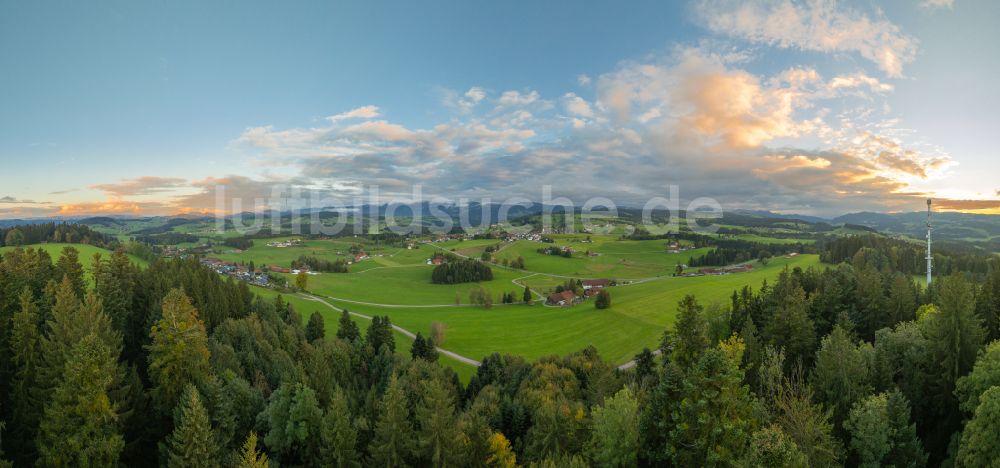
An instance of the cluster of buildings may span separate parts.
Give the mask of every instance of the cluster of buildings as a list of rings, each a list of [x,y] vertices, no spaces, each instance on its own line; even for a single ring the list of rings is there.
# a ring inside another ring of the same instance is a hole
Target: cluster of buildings
[[[583,296],[579,296],[571,290],[566,290],[556,293],[550,294],[547,299],[547,304],[557,306],[571,306],[581,301],[597,295],[602,290],[610,286],[612,282],[608,279],[590,279],[581,281]]]
[[[268,247],[285,248],[290,247],[301,246],[303,240],[296,238],[292,238],[294,239],[290,239],[282,241],[273,241],[266,244]]]
[[[680,253],[688,250],[692,250],[694,248],[689,246],[682,246],[676,242],[666,244],[667,253]]]
[[[753,267],[752,263],[741,264],[715,268],[703,268],[698,271],[685,273],[681,275],[685,277],[706,276],[719,276],[737,273],[744,273],[752,271]]]
[[[241,265],[234,262],[226,262],[219,259],[206,257],[201,259],[202,264],[211,268],[218,273],[224,275],[256,285],[266,287],[270,287],[270,281],[267,274],[257,269],[252,271],[245,265]]]

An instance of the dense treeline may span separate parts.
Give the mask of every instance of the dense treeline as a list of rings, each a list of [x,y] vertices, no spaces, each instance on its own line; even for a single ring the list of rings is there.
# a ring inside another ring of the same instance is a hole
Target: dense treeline
[[[467,386],[460,383],[454,371],[437,363],[441,331],[420,337],[409,350],[398,349],[389,317],[376,317],[365,332],[344,310],[335,333],[328,333],[319,314],[306,323],[285,300],[255,298],[243,283],[232,283],[192,260],[154,261],[146,270],[133,267],[121,251],[96,260],[88,273],[70,247],[55,262],[43,250],[17,249],[0,258],[0,417],[6,424],[2,439],[4,454],[19,466],[266,466],[265,458],[282,466],[897,466],[986,466],[994,461],[1000,436],[1000,297],[1000,269],[994,261],[984,281],[977,284],[958,274],[939,278],[924,291],[906,274],[887,268],[883,252],[866,248],[833,269],[785,270],[774,283],[734,292],[729,304],[702,305],[691,295],[676,304],[676,325],[663,335],[658,356],[645,349],[629,371],[619,371],[590,348],[563,357],[551,356],[533,362],[497,353],[486,357]]]
[[[822,262],[837,263],[850,259],[860,250],[865,248],[878,250],[884,254],[889,264],[884,266],[906,274],[926,274],[926,245],[921,243],[875,235],[858,235],[838,238],[827,242],[820,253]],[[934,274],[949,275],[955,272],[973,273],[980,277],[990,272],[990,259],[992,255],[971,251],[950,244],[946,246],[940,243],[934,248]]]
[[[0,228],[0,246],[18,246],[50,242],[57,243],[76,243],[87,244],[109,248],[114,248],[117,244],[117,240],[112,236],[108,236],[93,230],[88,225],[63,223],[44,223],[40,224],[28,224],[15,226],[7,228]]]
[[[452,256],[448,261],[435,267],[432,272],[432,283],[439,284],[452,284],[468,282],[472,282],[489,281],[493,279],[493,274],[491,269],[486,263],[473,259],[459,258]]]
[[[172,232],[165,232],[167,233],[140,235],[135,236],[132,240],[149,245],[176,245],[182,243],[191,243],[198,242],[199,237],[191,234]]]
[[[337,259],[332,261],[318,258],[313,256],[308,256],[302,255],[297,260],[293,261],[291,267],[294,269],[298,269],[304,266],[308,266],[310,270],[314,271],[325,272],[344,273],[348,272],[348,263],[343,259]]]
[[[715,266],[721,266],[747,262],[752,260],[785,255],[789,253],[800,253],[807,250],[804,245],[799,243],[787,244],[764,243],[733,239],[712,240],[698,237],[695,243],[695,247],[706,247],[713,244],[717,246],[704,254],[690,257],[688,261],[688,267]]]
[[[236,237],[228,238],[223,241],[223,245],[237,249],[242,250],[246,250],[250,248],[254,245],[254,241],[251,237],[244,236],[240,237]]]

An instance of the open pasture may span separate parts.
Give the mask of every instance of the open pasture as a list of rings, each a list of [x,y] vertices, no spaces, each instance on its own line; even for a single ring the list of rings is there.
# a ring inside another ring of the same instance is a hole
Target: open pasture
[[[701,255],[710,250],[707,248],[684,251],[677,253],[668,253],[666,247],[667,242],[663,240],[635,241],[610,240],[593,237],[591,242],[585,242],[585,237],[577,236],[571,239],[557,239],[555,243],[546,243],[522,240],[507,245],[496,254],[496,259],[512,261],[519,257],[524,257],[525,269],[529,271],[582,278],[600,278],[637,279],[672,275],[678,264],[686,264],[692,256]],[[574,252],[571,258],[537,252],[551,246],[572,248]]]
[[[773,281],[784,267],[806,267],[819,265],[816,255],[803,255],[791,259],[782,257],[773,260],[765,267],[756,264],[754,272],[719,276],[664,278],[636,284],[611,288],[612,307],[605,310],[595,310],[592,300],[567,308],[536,305],[499,305],[489,309],[468,306],[423,308],[383,307],[332,300],[333,304],[366,314],[389,315],[394,323],[412,331],[426,332],[434,321],[444,322],[448,329],[443,347],[470,358],[479,359],[492,352],[511,353],[534,359],[544,355],[569,353],[594,344],[603,357],[619,364],[626,362],[644,347],[655,348],[664,329],[673,324],[677,303],[687,294],[694,294],[703,305],[719,302],[725,304],[732,292],[746,285],[758,288],[764,280]]]
[[[515,292],[519,298],[523,291],[523,286],[519,286],[511,281],[531,274],[494,267],[493,272],[494,280],[478,283],[463,283],[447,285],[431,283],[432,266],[422,264],[375,267],[366,270],[348,273],[325,273],[309,276],[308,291],[319,294],[356,301],[380,304],[411,305],[450,305],[455,303],[456,293],[462,305],[469,302],[469,291],[482,286],[490,291],[495,301],[499,303],[498,297],[505,292]],[[534,276],[526,280],[533,289],[553,286],[558,280]],[[285,275],[292,281],[292,275]]]

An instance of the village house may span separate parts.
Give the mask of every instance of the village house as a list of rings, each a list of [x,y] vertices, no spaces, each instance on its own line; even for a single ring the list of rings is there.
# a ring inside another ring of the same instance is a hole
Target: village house
[[[440,255],[436,255],[430,259],[428,259],[427,264],[430,265],[441,265],[445,260],[444,256]]]
[[[590,279],[588,280],[583,280],[581,281],[584,291],[592,289],[598,290],[610,286],[610,279]]]
[[[557,305],[562,306],[573,305],[575,301],[576,297],[572,291],[569,290],[565,290],[559,293],[554,293],[548,296],[547,302],[551,305]]]

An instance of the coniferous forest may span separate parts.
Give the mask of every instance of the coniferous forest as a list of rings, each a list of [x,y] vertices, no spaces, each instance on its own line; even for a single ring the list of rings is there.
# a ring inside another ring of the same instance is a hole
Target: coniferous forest
[[[193,260],[156,260],[143,269],[133,266],[122,251],[94,260],[86,271],[72,246],[55,259],[40,249],[14,249],[0,259],[0,414],[3,420],[1,465],[14,466],[674,466],[990,466],[1000,449],[1000,269],[993,259],[985,275],[956,272],[923,289],[881,252],[864,246],[843,262],[820,269],[785,270],[774,283],[735,291],[724,312],[711,312],[693,296],[662,308],[677,311],[677,325],[664,333],[658,352],[643,350],[631,369],[620,371],[591,348],[529,362],[514,355],[488,355],[467,385],[439,362],[432,342],[419,337],[411,350],[397,348],[388,317],[378,317],[364,334],[344,313],[337,330],[324,330],[322,320],[304,321],[285,300],[256,298],[245,284],[226,279]]]

